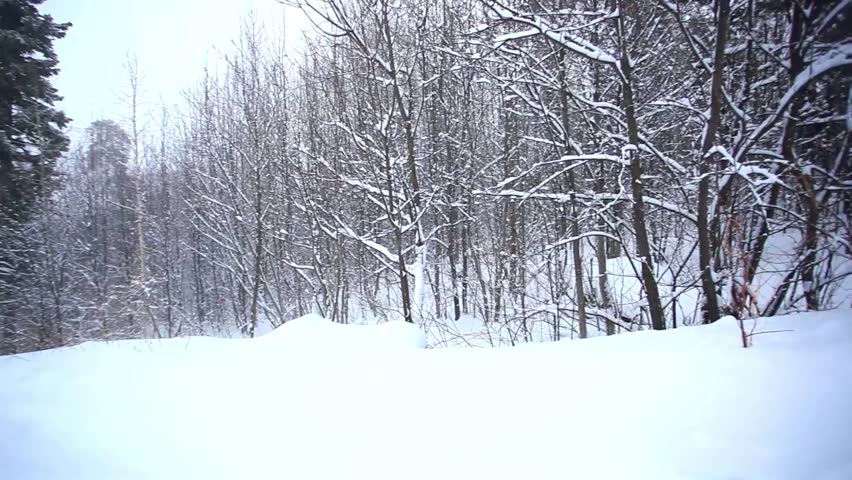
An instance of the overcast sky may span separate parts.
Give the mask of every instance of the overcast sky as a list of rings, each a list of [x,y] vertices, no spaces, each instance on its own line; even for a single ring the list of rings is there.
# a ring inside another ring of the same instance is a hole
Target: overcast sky
[[[299,11],[283,7],[274,0],[47,0],[41,7],[41,12],[52,14],[57,21],[74,23],[66,37],[55,44],[62,72],[53,80],[64,100],[60,106],[73,120],[73,138],[92,121],[102,118],[120,119],[127,117],[127,109],[119,100],[127,91],[128,77],[125,63],[128,53],[135,54],[143,77],[143,95],[147,105],[173,104],[179,101],[181,92],[198,81],[206,65],[214,65],[239,33],[241,21],[251,12],[277,32],[285,25],[289,44],[295,43],[306,23]]]

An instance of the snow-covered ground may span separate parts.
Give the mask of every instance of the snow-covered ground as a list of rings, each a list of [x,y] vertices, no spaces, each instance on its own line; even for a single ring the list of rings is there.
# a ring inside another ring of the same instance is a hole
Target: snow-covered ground
[[[97,343],[0,358],[0,479],[255,478],[310,479],[592,479],[850,479],[852,468],[852,311],[844,310],[758,320],[754,336],[754,348],[742,350],[735,320],[671,331],[630,333],[613,337],[495,349],[425,349],[423,335],[413,325],[342,326],[312,316],[292,321],[264,337],[243,340],[203,338]]]

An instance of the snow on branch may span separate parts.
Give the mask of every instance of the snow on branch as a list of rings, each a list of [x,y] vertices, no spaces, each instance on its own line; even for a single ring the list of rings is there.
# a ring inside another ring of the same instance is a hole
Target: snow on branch
[[[784,114],[798,94],[813,81],[830,71],[846,66],[852,65],[852,43],[844,43],[833,48],[820,56],[803,71],[796,76],[788,90],[779,102],[775,112],[767,117],[751,134],[745,147],[738,152],[737,159],[743,155],[776,125],[777,120]]]
[[[552,27],[537,15],[529,14],[521,14],[496,1],[487,1],[487,5],[496,16],[500,20],[521,24],[530,27],[527,31],[504,35],[495,39],[495,43],[501,44],[511,40],[529,37],[539,33],[552,41],[566,48],[591,60],[611,65],[618,68],[618,62],[616,57],[581,37],[564,30]]]

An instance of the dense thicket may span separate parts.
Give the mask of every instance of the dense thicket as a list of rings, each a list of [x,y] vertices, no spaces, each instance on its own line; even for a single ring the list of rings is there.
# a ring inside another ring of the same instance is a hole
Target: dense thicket
[[[67,158],[67,185],[28,227],[39,254],[30,281],[19,292],[16,336],[6,350],[44,347],[91,338],[174,335],[240,328],[245,335],[311,311],[340,322],[367,318],[408,320],[452,332],[458,319],[482,321],[480,332],[496,343],[577,337],[714,321],[725,314],[743,317],[828,308],[850,300],[843,283],[850,270],[850,197],[852,178],[849,144],[852,129],[850,3],[817,1],[459,0],[316,0],[302,5],[323,32],[308,40],[300,56],[292,54],[251,21],[221,75],[207,75],[180,110],[163,114],[157,136],[105,121],[92,124],[86,144]]]

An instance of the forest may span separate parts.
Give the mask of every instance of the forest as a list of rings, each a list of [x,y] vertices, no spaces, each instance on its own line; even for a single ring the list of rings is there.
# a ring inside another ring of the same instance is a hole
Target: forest
[[[713,323],[725,316],[748,319],[851,305],[852,267],[852,2],[845,0],[292,0],[310,19],[316,32],[294,49],[259,19],[247,17],[231,52],[224,52],[220,68],[202,71],[180,105],[144,110],[140,83],[145,64],[127,62],[126,119],[98,119],[71,146],[60,131],[67,119],[55,117],[50,130],[26,130],[46,115],[38,107],[25,116],[0,79],[0,203],[0,353],[19,353],[88,341],[197,335],[254,336],[311,312],[338,323],[412,322],[433,333],[433,345],[467,343],[509,345]],[[14,155],[40,155],[53,160],[24,162]],[[61,38],[66,27],[53,25],[48,37]],[[47,55],[48,71],[61,67],[61,60]],[[29,182],[14,186],[15,174]]]

